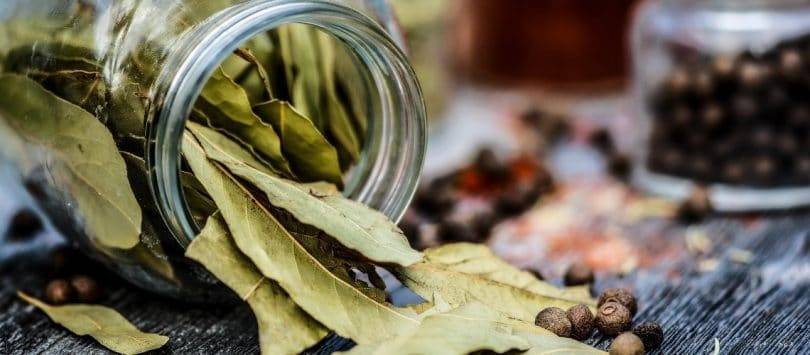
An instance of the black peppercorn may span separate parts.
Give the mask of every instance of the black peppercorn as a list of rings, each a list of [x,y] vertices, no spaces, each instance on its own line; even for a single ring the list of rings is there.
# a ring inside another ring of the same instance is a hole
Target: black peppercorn
[[[610,155],[608,162],[608,170],[611,175],[621,180],[625,180],[629,177],[632,170],[632,164],[630,160],[626,155],[618,153]]]
[[[762,155],[754,158],[752,162],[752,168],[755,178],[760,182],[765,183],[770,182],[776,172],[776,165],[774,161],[771,157]]]
[[[645,350],[643,343],[639,337],[629,332],[621,334],[613,340],[609,349],[609,355],[643,355]]]
[[[671,72],[669,76],[666,80],[666,87],[668,92],[673,95],[680,95],[687,91],[690,88],[692,79],[689,74],[688,69],[684,68],[676,68]]]
[[[440,241],[445,243],[460,242],[465,242],[476,243],[482,241],[475,229],[468,224],[451,220],[447,220],[440,224],[438,228],[437,235]]]
[[[632,332],[642,340],[644,347],[648,352],[659,348],[663,341],[664,337],[663,330],[659,324],[654,322],[643,322],[643,323],[635,327]]]
[[[9,225],[6,234],[7,238],[14,240],[22,240],[31,238],[41,230],[43,226],[41,221],[35,212],[29,209],[23,209],[16,212],[9,222]]]
[[[564,276],[564,284],[567,286],[572,286],[588,284],[592,283],[594,280],[594,275],[593,270],[582,262],[576,262],[570,265]]]
[[[780,58],[779,69],[781,74],[786,78],[790,79],[794,79],[798,77],[801,73],[803,65],[802,61],[802,57],[800,52],[794,49],[786,49],[781,53]]]
[[[733,57],[729,56],[722,56],[722,55],[714,58],[711,65],[713,73],[715,76],[723,79],[727,79],[731,78],[736,70],[737,65],[736,61]]]
[[[103,291],[100,285],[96,281],[89,277],[81,275],[71,278],[70,284],[75,292],[77,300],[83,303],[94,303],[101,299],[103,295]]]
[[[71,302],[74,296],[74,292],[70,284],[66,280],[59,279],[51,281],[47,285],[45,291],[45,298],[48,303],[55,305],[59,305]]]
[[[561,337],[570,337],[571,335],[572,325],[567,316],[566,312],[559,308],[555,307],[550,307],[544,309],[537,314],[535,321],[536,325],[546,329]]]
[[[491,181],[498,182],[506,180],[510,175],[509,168],[499,160],[492,149],[484,148],[479,151],[476,157],[474,165],[475,169],[479,171],[484,177]]]
[[[421,230],[419,220],[415,213],[409,210],[403,217],[398,226],[402,231],[408,240],[411,246],[420,250],[422,246]]]
[[[690,195],[679,207],[677,211],[677,217],[681,222],[688,223],[692,223],[700,221],[707,217],[711,213],[713,209],[707,189],[698,185],[697,187],[693,188]]]
[[[764,65],[751,61],[744,61],[738,69],[738,76],[741,83],[744,87],[751,89],[756,89],[761,87],[766,80],[770,70]]]
[[[455,187],[447,183],[434,183],[427,188],[420,191],[415,202],[416,206],[426,214],[434,216],[444,216],[452,211],[459,198]]]
[[[751,121],[755,119],[759,114],[760,110],[759,105],[756,99],[750,96],[745,94],[735,96],[732,103],[732,112],[735,118],[739,120],[746,121]]]
[[[710,72],[705,70],[701,70],[695,75],[694,82],[694,87],[696,92],[700,95],[704,97],[709,97],[713,92],[715,88],[715,82]]]
[[[583,304],[580,304],[567,309],[567,317],[572,326],[571,331],[571,337],[578,340],[584,340],[589,337],[594,327],[594,318],[593,314],[587,306]]]
[[[741,181],[744,175],[744,170],[742,166],[743,165],[738,162],[731,161],[726,163],[723,167],[723,171],[722,172],[723,178],[726,182],[733,183],[737,183]]]
[[[627,308],[630,312],[631,316],[636,314],[637,308],[637,303],[636,299],[630,290],[623,288],[608,288],[601,294],[598,300],[597,307],[600,307],[604,304],[608,302],[617,302],[621,304]]]
[[[702,109],[701,114],[701,120],[704,126],[710,129],[718,128],[722,123],[724,117],[724,113],[722,107],[716,104],[708,104]]]
[[[598,330],[602,333],[609,336],[614,336],[622,332],[630,329],[632,317],[629,310],[618,302],[607,302],[598,308],[598,312],[595,318],[595,323]]]
[[[605,155],[609,155],[615,151],[615,145],[609,131],[605,129],[599,129],[591,134],[589,138],[589,143],[600,152]]]

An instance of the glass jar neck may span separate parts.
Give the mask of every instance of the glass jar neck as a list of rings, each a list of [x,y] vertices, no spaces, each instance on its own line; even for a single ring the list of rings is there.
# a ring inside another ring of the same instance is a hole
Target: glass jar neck
[[[413,196],[421,170],[425,144],[425,110],[419,86],[405,56],[386,32],[370,19],[350,8],[327,1],[313,0],[279,0],[275,1],[250,1],[223,10],[183,35],[168,57],[155,85],[147,117],[147,137],[146,160],[150,173],[150,185],[161,215],[180,244],[186,247],[198,231],[185,202],[179,176],[181,161],[180,150],[186,119],[207,80],[219,64],[245,41],[268,30],[290,23],[300,23],[315,26],[343,41],[356,55],[369,72],[379,104],[378,117],[370,117],[368,140],[362,159],[352,174],[343,194],[382,212],[394,220],[399,219]]]

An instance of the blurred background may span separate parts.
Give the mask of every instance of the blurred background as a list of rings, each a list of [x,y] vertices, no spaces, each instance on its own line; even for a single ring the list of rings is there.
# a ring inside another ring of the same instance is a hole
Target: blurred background
[[[562,276],[570,265],[581,263],[609,275],[628,273],[639,267],[665,269],[686,258],[695,269],[712,270],[718,260],[694,249],[711,250],[707,244],[723,245],[721,235],[704,220],[719,216],[761,216],[762,211],[795,211],[810,203],[810,109],[810,5],[806,1],[784,0],[771,1],[561,0],[392,0],[409,47],[410,55],[425,92],[430,121],[428,153],[423,185],[402,225],[414,243],[422,247],[457,241],[485,242],[511,262],[553,278]],[[733,259],[745,261],[751,251],[731,248]]]

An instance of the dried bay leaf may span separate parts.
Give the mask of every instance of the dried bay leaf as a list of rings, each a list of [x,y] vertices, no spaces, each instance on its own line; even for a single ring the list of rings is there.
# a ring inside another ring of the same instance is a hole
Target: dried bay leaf
[[[248,303],[256,317],[258,325],[261,350],[263,354],[296,354],[315,344],[327,334],[327,330],[296,305],[280,287],[277,283],[264,277],[249,260],[236,246],[224,222],[218,214],[209,218],[203,229],[186,250],[186,256],[204,265],[207,269]]]
[[[452,306],[456,307],[473,300],[486,304],[496,310],[516,319],[532,323],[538,312],[546,307],[557,307],[566,309],[578,303],[537,294],[529,291],[494,281],[480,275],[468,274],[453,270],[451,266],[428,261],[394,270],[395,275],[409,288],[427,300],[437,293]]]
[[[414,329],[383,342],[357,346],[344,354],[355,355],[389,355],[412,354],[455,355],[469,354],[478,351],[491,351],[497,353],[504,353],[511,350],[518,350],[523,351],[529,349],[531,345],[527,340],[514,334],[509,323],[505,322],[501,314],[478,302],[471,302],[447,312],[435,314],[425,317],[420,326]]]
[[[302,223],[310,225],[322,230],[345,246],[376,262],[403,265],[410,265],[422,259],[422,254],[411,248],[406,238],[399,228],[384,215],[360,203],[343,197],[337,191],[322,187],[321,184],[303,184],[277,177],[269,171],[261,168],[260,163],[250,159],[250,154],[223,135],[194,123],[188,123],[189,129],[202,146],[208,158],[223,164],[233,173],[247,180],[267,194],[267,198],[272,205],[287,211]]]
[[[339,162],[337,151],[308,118],[301,114],[286,102],[274,100],[254,106],[254,111],[264,120],[272,125],[280,135],[283,152],[289,159],[297,176],[305,181],[326,181],[338,185],[342,185],[342,173]]]
[[[373,299],[355,287],[330,272],[329,268],[322,264],[318,255],[314,255],[286,230],[271,213],[258,203],[257,199],[223,170],[207,160],[203,148],[196,142],[191,134],[187,132],[184,136],[183,152],[189,164],[218,206],[240,250],[251,259],[264,276],[276,281],[300,307],[325,326],[342,336],[350,338],[361,344],[373,342],[392,337],[402,331],[416,326],[419,322],[411,310],[399,309]]]
[[[341,160],[341,166],[346,167],[359,160],[361,151],[361,142],[353,126],[350,118],[345,108],[336,95],[330,93],[327,97],[328,118],[327,127],[329,135],[334,142],[338,150]]]
[[[127,180],[126,168],[109,131],[90,114],[78,107],[57,97],[32,80],[19,75],[3,74],[0,78],[0,111],[13,129],[31,143],[44,148],[52,155],[53,163],[49,165],[49,171],[57,186],[66,188],[77,205],[90,236],[104,246],[122,249],[133,248],[139,241],[142,215],[141,210]]]
[[[54,42],[34,42],[11,49],[7,54],[4,63],[4,70],[20,73],[25,73],[32,70],[42,72],[56,72],[62,70],[78,70],[88,72],[101,73],[102,69],[100,64],[96,59],[95,53],[89,48],[62,43]]]
[[[141,332],[118,312],[107,307],[91,305],[80,305],[50,306],[20,291],[17,296],[46,313],[53,321],[63,326],[75,334],[82,336],[88,335],[92,337],[102,345],[109,349],[122,354],[138,354],[161,348],[168,342],[169,338],[161,335]]]
[[[271,100],[275,98],[273,91],[273,86],[270,80],[269,75],[264,67],[259,60],[250,49],[236,49],[235,54],[252,65],[255,71],[256,76],[259,80],[261,87],[257,88],[245,84],[245,80],[251,77],[250,75],[246,78],[242,80],[241,85],[248,93],[251,102],[261,102],[267,100]],[[248,89],[249,86],[252,89]]]
[[[453,243],[425,250],[426,262],[445,265],[446,269],[463,273],[476,275],[500,283],[529,291],[536,294],[567,301],[585,304],[591,307],[595,312],[596,300],[591,297],[587,287],[575,287],[559,288],[551,284],[537,279],[534,275],[516,268],[498,257],[485,245],[466,243]]]
[[[273,166],[278,170],[290,176],[294,176],[288,163],[281,150],[281,142],[278,135],[271,125],[262,122],[260,118],[253,113],[248,97],[244,90],[229,77],[222,69],[218,68],[207,82],[195,106],[204,113],[213,125],[217,128],[223,129],[236,136],[249,145],[265,158],[272,162]]]
[[[277,175],[276,171],[256,158],[237,143],[224,134],[193,122],[187,122],[186,127],[194,136],[204,149],[209,158],[221,162],[229,162],[237,164],[244,164],[252,167],[268,175]]]
[[[407,266],[422,260],[423,255],[411,247],[401,230],[383,214],[355,201],[346,198],[339,194],[325,195],[308,185],[280,178],[253,168],[235,159],[222,159],[217,155],[209,155],[210,158],[223,164],[234,174],[248,181],[266,194],[270,204],[291,213],[299,222],[318,228],[348,248],[356,251],[374,262]]]
[[[51,72],[31,71],[27,72],[27,76],[37,81],[41,85],[59,97],[76,105],[81,107],[95,116],[100,116],[99,113],[105,104],[105,85],[100,73],[80,70],[61,70],[59,71]]]

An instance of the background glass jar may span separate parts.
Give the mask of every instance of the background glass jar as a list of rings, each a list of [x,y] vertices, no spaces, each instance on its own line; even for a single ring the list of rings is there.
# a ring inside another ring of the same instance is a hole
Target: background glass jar
[[[636,180],[640,186],[650,191],[675,198],[685,198],[694,184],[707,185],[715,208],[727,211],[788,208],[810,204],[810,63],[810,2],[796,0],[676,1],[648,0],[638,8],[632,34],[636,100],[640,119],[640,152]]]
[[[184,183],[180,144],[186,121],[207,79],[236,49],[278,27],[296,23],[312,26],[336,38],[347,48],[358,75],[358,85],[368,119],[362,154],[344,178],[344,194],[379,210],[396,221],[405,210],[415,189],[422,164],[425,140],[425,113],[421,94],[413,72],[396,43],[402,42],[396,33],[385,32],[396,28],[386,2],[369,0],[333,1],[299,0],[253,1],[119,1],[57,0],[33,3],[21,0],[0,4],[0,50],[4,74],[25,75],[97,118],[105,125],[126,163],[127,176],[143,215],[141,242],[135,249],[108,248],[96,242],[95,230],[89,227],[98,216],[90,214],[67,179],[53,178],[65,174],[55,141],[36,141],[17,131],[12,123],[0,127],[0,156],[17,164],[23,180],[57,227],[85,252],[139,286],[162,294],[189,299],[208,300],[223,294],[204,270],[181,255],[200,228],[187,202],[188,185]],[[58,107],[40,107],[44,113],[56,117],[67,114]],[[9,122],[10,105],[0,108],[0,123]],[[73,81],[75,75],[90,76],[91,81]],[[60,65],[71,64],[70,75],[66,76]],[[92,148],[78,144],[78,155]]]

